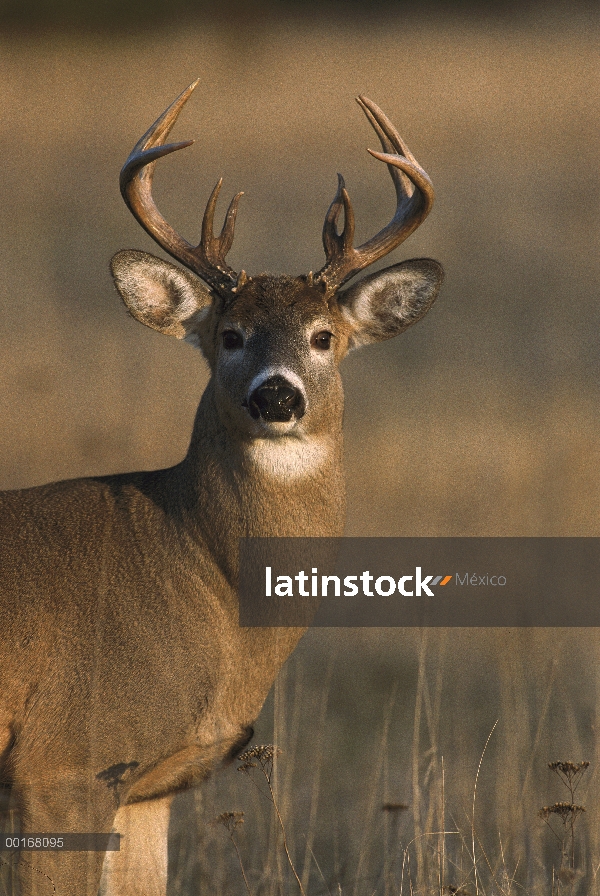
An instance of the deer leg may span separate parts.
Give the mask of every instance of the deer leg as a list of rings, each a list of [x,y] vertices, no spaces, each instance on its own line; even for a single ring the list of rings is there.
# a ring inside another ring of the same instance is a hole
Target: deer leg
[[[121,850],[106,853],[102,870],[99,896],[166,896],[168,859],[167,847],[170,810],[173,794],[157,799],[152,799],[125,805],[119,808],[114,819],[113,830],[121,835]]]
[[[168,836],[171,804],[176,793],[209,777],[216,767],[230,760],[248,741],[252,735],[252,728],[244,728],[214,743],[187,747],[164,760],[136,781],[128,791],[127,798],[135,800],[121,805],[115,816],[113,830],[121,834],[121,848],[119,852],[108,852],[105,858],[99,896],[167,896]]]

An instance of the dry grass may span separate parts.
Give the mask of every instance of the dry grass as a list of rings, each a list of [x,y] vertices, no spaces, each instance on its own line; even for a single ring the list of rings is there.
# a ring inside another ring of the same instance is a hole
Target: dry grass
[[[589,680],[583,689],[572,673],[575,653],[590,661],[596,646],[587,632],[405,631],[371,632],[371,643],[359,632],[343,638],[331,634],[324,649],[303,645],[278,683],[257,731],[257,741],[274,733],[283,750],[275,768],[274,789],[286,830],[288,847],[306,893],[393,896],[436,896],[461,890],[474,896],[547,896],[577,893],[591,896],[599,891],[598,754],[595,732],[589,727],[589,711],[595,697]],[[201,823],[234,806],[245,812],[245,825],[237,840],[252,894],[299,891],[286,863],[276,817],[267,801],[233,771],[212,782],[202,793],[195,843],[200,862],[187,882],[191,892],[242,893],[243,884],[236,858],[223,834]],[[540,805],[562,801],[567,795],[548,765],[548,756],[594,757],[577,791],[577,804],[588,808],[576,824],[574,876],[563,875],[564,889],[553,890],[561,864],[561,849],[539,816]],[[207,867],[201,856],[218,854],[219,860]]]

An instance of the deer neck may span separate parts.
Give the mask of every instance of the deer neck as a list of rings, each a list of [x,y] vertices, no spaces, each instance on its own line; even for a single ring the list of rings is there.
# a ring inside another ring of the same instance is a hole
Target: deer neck
[[[334,422],[326,431],[304,438],[241,440],[230,433],[220,420],[211,381],[206,388],[198,409],[188,455],[180,466],[181,482],[180,495],[189,529],[211,552],[230,581],[237,581],[239,538],[244,537],[335,537],[343,534],[345,507],[341,408]]]

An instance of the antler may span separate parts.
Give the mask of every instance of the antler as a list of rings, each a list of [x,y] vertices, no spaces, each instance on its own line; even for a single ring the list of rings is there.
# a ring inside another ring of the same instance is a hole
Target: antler
[[[235,288],[240,276],[226,263],[225,258],[233,242],[235,221],[241,192],[233,198],[226,214],[224,225],[218,238],[214,236],[213,227],[215,207],[222,183],[221,178],[212,192],[204,214],[200,244],[195,248],[176,232],[161,215],[152,198],[152,181],[156,162],[159,158],[191,145],[194,141],[188,141],[164,145],[165,140],[170,132],[182,108],[199,82],[199,78],[187,88],[163,113],[138,142],[129,156],[120,174],[120,189],[127,206],[148,234],[170,255],[197,274],[220,293],[228,294]]]
[[[396,211],[390,223],[374,236],[358,248],[353,248],[354,226],[354,214],[349,196],[342,176],[338,173],[338,190],[325,218],[323,233],[323,243],[326,255],[326,265],[314,276],[330,291],[334,291],[354,275],[390,252],[408,237],[421,223],[431,210],[434,199],[433,185],[389,120],[376,104],[364,96],[358,96],[357,101],[379,137],[384,152],[367,151],[374,157],[386,163],[395,186],[397,201]],[[342,207],[344,211],[344,228],[340,235],[337,230],[337,223]]]

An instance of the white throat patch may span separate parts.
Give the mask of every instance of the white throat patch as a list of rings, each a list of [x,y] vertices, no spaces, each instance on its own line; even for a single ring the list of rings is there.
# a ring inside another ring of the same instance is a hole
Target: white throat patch
[[[280,437],[259,439],[254,440],[247,450],[247,455],[252,465],[256,467],[264,474],[276,479],[295,479],[307,477],[326,464],[331,452],[330,448],[324,441],[318,440],[303,439],[295,437]]]

